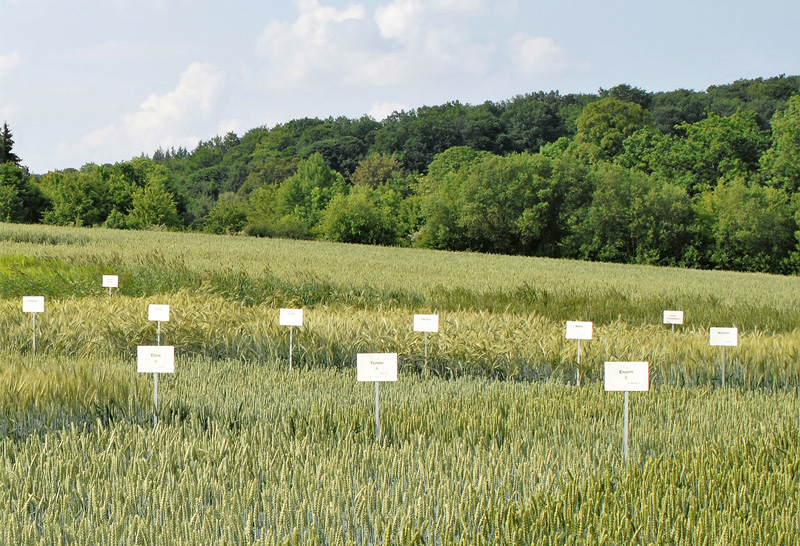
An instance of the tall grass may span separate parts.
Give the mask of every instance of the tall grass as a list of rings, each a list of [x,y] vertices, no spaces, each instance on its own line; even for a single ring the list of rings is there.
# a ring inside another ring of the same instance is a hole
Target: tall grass
[[[42,357],[34,358],[23,356],[15,352],[3,351],[0,355],[2,366],[0,370],[0,437],[22,440],[33,434],[40,434],[60,428],[105,426],[117,421],[137,421],[145,415],[149,415],[152,402],[148,403],[146,382],[142,379],[130,376],[128,363],[110,359],[103,359]]]
[[[0,299],[36,294],[57,298],[81,297],[102,292],[98,280],[102,274],[119,274],[121,294],[140,298],[185,290],[219,296],[244,305],[318,306],[339,304],[362,307],[388,306],[415,309],[533,313],[555,320],[591,320],[601,325],[621,321],[632,324],[658,324],[664,309],[685,310],[686,327],[736,326],[743,330],[786,332],[800,327],[797,309],[800,304],[800,278],[768,275],[702,271],[406,249],[191,234],[29,226],[0,224]]]
[[[598,384],[579,389],[554,382],[514,383],[465,378],[449,382],[409,375],[381,389],[382,443],[373,441],[372,385],[356,383],[354,370],[319,369],[288,373],[280,362],[255,366],[236,361],[180,358],[174,376],[163,376],[163,418],[155,429],[133,419],[83,426],[71,424],[16,440],[0,440],[2,543],[15,544],[596,544],[794,544],[798,532],[797,461],[799,456],[798,399],[790,394],[664,387],[631,396],[631,463],[625,468],[621,459],[622,400],[620,393],[606,394]]]
[[[797,544],[800,445],[798,279],[422,251],[179,234],[0,225],[0,540],[0,544],[319,544],[342,545],[559,544]],[[604,392],[600,379],[604,360],[649,360],[652,391],[630,394],[630,463],[622,461],[622,395]],[[156,325],[146,319],[149,303],[170,304],[171,320],[162,324],[162,343],[176,346],[176,371],[159,377],[159,425],[153,427],[152,375],[136,373],[135,346],[155,343]],[[381,387],[381,442],[374,441],[374,389],[356,381],[355,354],[386,351],[400,353],[400,381]],[[727,388],[719,388],[721,349],[708,346],[708,326],[739,326],[740,346],[727,351]],[[564,338],[564,321],[594,320],[594,339],[581,344],[583,388],[568,385],[576,371],[576,343]],[[277,323],[279,307],[305,307],[305,326],[295,329],[294,372],[287,371],[288,331]],[[423,336],[412,331],[413,313],[440,313],[440,332],[429,335],[429,357],[423,357]],[[31,353],[32,319],[20,309],[22,295],[45,295],[46,312],[37,316],[37,354]],[[684,309],[688,323],[674,332],[660,323],[662,309]],[[110,296],[100,285],[101,274],[119,274],[121,287]]]
[[[302,368],[352,368],[358,352],[398,352],[403,372],[428,374],[447,379],[468,375],[510,380],[572,380],[578,370],[576,341],[565,340],[564,323],[536,314],[460,311],[440,312],[440,332],[428,335],[428,359],[424,357],[424,335],[412,331],[413,315],[411,309],[392,307],[366,308],[337,305],[310,308],[305,314],[305,325],[294,332],[294,364]],[[155,303],[171,305],[171,321],[161,323],[161,343],[175,346],[177,354],[257,362],[289,359],[289,330],[279,325],[279,308],[266,305],[244,306],[221,297],[185,292],[138,299],[117,295],[46,301],[45,313],[37,315],[37,353],[55,358],[62,355],[126,360],[134,357],[137,345],[156,344],[156,324],[147,320],[148,304]],[[708,328],[680,328],[674,332],[664,325],[634,325],[619,321],[595,327],[594,340],[581,342],[580,375],[588,381],[601,380],[606,360],[649,360],[653,385],[710,386],[721,384],[722,350],[709,345]],[[795,389],[800,379],[800,331],[769,333],[752,330],[741,333],[738,347],[726,349],[726,384],[746,388]],[[0,300],[0,325],[7,348],[30,355],[33,333],[30,315],[22,313],[20,300]]]

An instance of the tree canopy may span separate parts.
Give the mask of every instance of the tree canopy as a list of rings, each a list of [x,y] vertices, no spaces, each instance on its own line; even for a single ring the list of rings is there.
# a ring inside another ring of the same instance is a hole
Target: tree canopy
[[[259,236],[328,239],[334,241],[682,266],[800,274],[800,76],[776,76],[713,86],[704,91],[680,90],[652,93],[625,83],[593,94],[527,93],[499,102],[470,105],[455,101],[398,112],[379,122],[371,118],[300,118],[271,127],[257,127],[241,135],[230,133],[200,142],[193,150],[169,148],[114,164],[93,165],[32,176],[14,153],[14,138],[7,123],[0,134],[0,220],[135,229],[157,226]]]

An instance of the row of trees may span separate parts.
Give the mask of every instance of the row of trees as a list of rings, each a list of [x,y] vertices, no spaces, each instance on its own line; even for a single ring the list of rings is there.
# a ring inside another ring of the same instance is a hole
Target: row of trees
[[[200,143],[195,150],[172,149],[112,165],[94,165],[32,177],[16,162],[4,162],[0,177],[0,214],[4,220],[125,228],[164,227],[277,237],[322,238],[337,241],[626,262],[787,273],[800,271],[797,232],[800,214],[800,77],[780,77],[763,80],[745,80],[699,92],[682,90],[656,94],[623,85],[591,95],[529,94],[503,102],[472,106],[453,103],[398,113],[381,123],[370,118],[302,119],[274,127],[253,129],[240,138],[232,133]]]
[[[13,151],[14,140],[8,124],[4,123],[0,138],[0,221],[9,222],[85,226],[103,225],[107,227],[140,229],[152,226],[165,226],[171,228],[182,228],[183,224],[178,214],[174,194],[167,189],[171,182],[171,176],[167,168],[147,158],[136,158],[128,162],[102,166],[88,164],[80,170],[55,171],[34,178],[20,163],[20,159]]]

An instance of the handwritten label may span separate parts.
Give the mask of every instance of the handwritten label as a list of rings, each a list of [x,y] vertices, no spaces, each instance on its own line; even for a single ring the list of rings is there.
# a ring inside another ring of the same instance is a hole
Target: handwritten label
[[[137,346],[137,371],[140,373],[174,373],[174,346]]]
[[[684,315],[683,311],[665,310],[663,312],[663,324],[674,324],[683,325]]]
[[[279,324],[283,326],[303,326],[303,309],[280,309]]]
[[[709,329],[709,341],[711,346],[738,346],[738,329],[734,327],[723,328],[713,327]]]
[[[566,339],[591,340],[592,338],[593,326],[593,322],[577,321],[566,321]]]
[[[439,316],[435,314],[414,314],[414,325],[413,330],[416,332],[439,332]]]
[[[604,377],[605,391],[649,391],[649,362],[605,362]]]
[[[359,353],[357,356],[357,380],[368,382],[394,382],[398,380],[398,357],[397,353]]]
[[[148,320],[153,321],[164,322],[168,322],[170,319],[170,306],[166,305],[150,304],[148,310]]]
[[[23,296],[23,312],[32,313],[44,313],[44,296]]]

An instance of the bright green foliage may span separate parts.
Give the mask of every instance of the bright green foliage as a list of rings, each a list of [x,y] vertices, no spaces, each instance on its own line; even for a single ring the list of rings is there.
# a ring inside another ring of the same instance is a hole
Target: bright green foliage
[[[244,228],[247,223],[247,213],[244,206],[232,196],[220,198],[214,208],[210,211],[205,220],[204,231],[208,233],[223,234],[239,233]]]
[[[380,186],[388,183],[391,179],[403,176],[403,169],[401,164],[398,160],[395,155],[385,155],[376,153],[369,156],[362,160],[356,168],[351,177],[352,185],[359,186],[366,186],[374,189]]]
[[[756,125],[754,112],[739,111],[728,117],[722,117],[710,112],[707,118],[692,124],[684,123],[677,127],[685,136],[662,135],[646,130],[635,133],[624,143],[625,153],[617,158],[617,163],[651,173],[660,180],[667,181],[683,188],[692,196],[715,187],[721,178],[731,179],[738,177],[750,180],[757,171],[759,159],[767,146],[766,134]]]
[[[591,103],[586,106],[577,121],[577,132],[574,143],[574,153],[583,158],[593,163],[604,160],[611,160],[622,152],[624,140],[649,123],[647,112],[638,104],[624,101],[613,97],[607,97]]]
[[[22,208],[23,204],[16,190],[13,186],[5,185],[0,185],[0,220],[7,222],[14,222],[19,220],[19,212]]]
[[[738,111],[731,116],[723,117],[710,113],[708,118],[694,124],[683,124],[679,128],[686,131],[686,137],[683,141],[688,168],[694,178],[688,185],[688,189],[693,192],[714,186],[720,178],[747,177],[757,170],[759,158],[767,147],[768,141],[765,134],[756,124],[754,112]]]
[[[772,120],[772,145],[764,154],[760,160],[763,178],[766,184],[792,192],[797,192],[800,188],[800,95],[796,95],[789,100],[787,110],[776,112]]]
[[[504,157],[489,155],[467,153],[465,157],[460,153],[443,155],[431,164],[435,167],[422,183],[423,198],[422,205],[428,219],[421,232],[420,244],[434,248],[449,248],[457,250],[475,250],[485,252],[533,254],[545,242],[552,219],[551,203],[554,199],[550,179],[553,167],[551,159],[540,155],[521,154]],[[468,152],[469,148],[453,150]],[[451,158],[455,160],[450,168]]]
[[[294,239],[310,239],[311,233],[307,225],[295,216],[288,213],[281,217],[275,217],[275,205],[276,197],[279,188],[273,185],[265,184],[252,192],[248,197],[247,204],[247,222],[244,231],[248,235],[260,237],[270,237]]]
[[[345,194],[347,189],[344,179],[340,174],[329,168],[321,154],[316,153],[300,163],[297,173],[283,182],[280,186],[275,196],[274,212],[277,218],[281,218],[287,215],[293,216],[309,229],[318,224],[327,205],[335,195]]]
[[[462,146],[451,148],[437,155],[430,164],[427,176],[421,180],[420,187],[422,214],[426,221],[421,230],[418,243],[421,247],[463,250],[468,243],[463,232],[458,226],[458,206],[460,181],[463,177],[461,173],[466,172],[472,163],[492,156],[485,152],[478,152],[469,147]]]
[[[529,93],[504,101],[472,105],[453,102],[395,113],[381,122],[370,118],[297,119],[270,128],[258,126],[241,136],[231,133],[200,142],[194,150],[159,149],[152,155],[105,166],[86,165],[79,174],[55,173],[30,177],[24,167],[0,185],[0,219],[16,222],[46,221],[62,225],[101,225],[112,228],[143,227],[154,222],[194,231],[237,232],[270,238],[321,239],[568,258],[709,268],[737,268],[784,273],[800,272],[800,253],[780,222],[779,235],[741,233],[737,222],[727,223],[724,240],[766,241],[781,245],[754,256],[745,243],[717,245],[716,227],[726,221],[708,216],[715,186],[733,181],[780,189],[792,203],[798,187],[797,111],[800,75],[739,81],[698,92],[683,89],[653,93],[624,83],[592,94]],[[756,191],[741,193],[743,211],[760,207],[764,201]],[[346,198],[352,184],[379,191]],[[745,232],[777,225],[761,220],[741,227]],[[35,192],[41,183],[51,203]],[[634,172],[624,174],[609,163]],[[140,207],[134,214],[134,194]]]
[[[81,171],[72,170],[49,173],[43,177],[42,186],[53,207],[45,213],[44,222],[57,225],[91,226],[104,222],[109,212],[110,205],[107,192],[107,172],[104,168],[93,165]]]
[[[459,146],[450,148],[434,157],[433,161],[429,164],[425,191],[435,191],[437,183],[443,178],[452,174],[455,174],[467,167],[476,160],[491,157],[489,153],[476,150],[467,146]]]
[[[170,228],[178,227],[180,223],[173,196],[160,181],[152,180],[145,187],[139,189],[133,194],[131,210],[126,220],[126,226],[135,229],[141,229],[153,226],[164,226]]]
[[[389,205],[382,200],[382,194],[368,186],[357,186],[348,195],[341,194],[334,196],[326,209],[319,226],[320,231],[326,239],[338,242],[389,245],[396,244],[398,236],[397,214]]]
[[[578,231],[578,240],[583,240],[581,249],[584,258],[605,261],[634,261],[638,263],[658,263],[684,266],[684,253],[696,241],[691,229],[694,219],[694,212],[688,195],[677,186],[660,182],[642,173],[628,170],[612,165],[607,165],[598,169],[593,175],[595,189],[586,219]]]
[[[144,158],[137,158],[111,166],[85,165],[80,171],[72,170],[50,172],[42,177],[41,186],[52,206],[44,214],[44,222],[59,225],[91,226],[103,224],[107,227],[122,228],[131,227],[140,228],[153,224],[174,227],[180,224],[173,197],[167,198],[167,194],[172,195],[166,188],[169,181],[169,174],[164,167]],[[138,210],[133,214],[134,198],[138,204]],[[147,184],[153,185],[145,191]],[[172,201],[171,212],[168,201]]]
[[[789,198],[785,192],[772,188],[746,184],[739,179],[719,185],[713,192],[705,193],[698,207],[702,223],[711,239],[710,261],[718,268],[745,271],[780,271],[787,267],[786,261],[795,239],[794,235],[797,228]]]
[[[273,185],[263,185],[249,193],[247,197],[247,215],[248,223],[252,224],[269,221],[274,214],[275,195],[277,191],[277,187]]]

